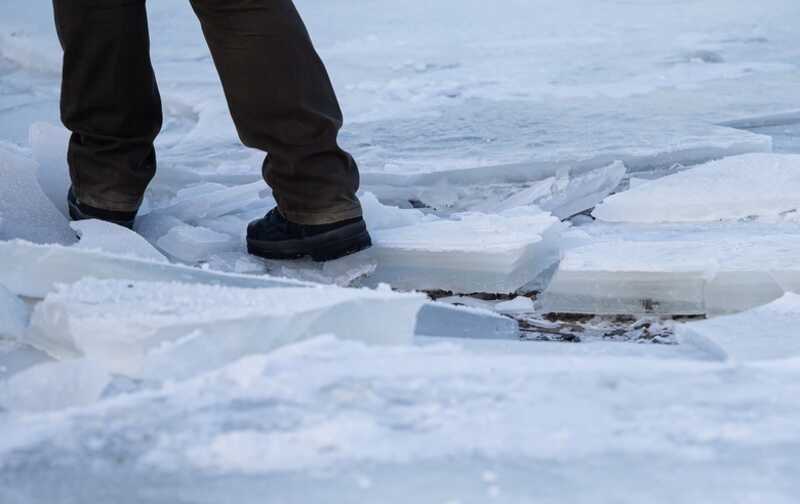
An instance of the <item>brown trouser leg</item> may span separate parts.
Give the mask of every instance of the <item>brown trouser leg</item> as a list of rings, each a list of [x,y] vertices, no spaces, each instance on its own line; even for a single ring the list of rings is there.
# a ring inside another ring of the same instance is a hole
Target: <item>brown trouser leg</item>
[[[149,40],[144,0],[53,0],[57,31],[64,51],[61,99],[61,117],[66,127],[73,132],[69,146],[68,161],[74,192],[82,203],[108,210],[132,211],[138,208],[147,185],[155,174],[156,164],[153,142],[162,124],[161,103],[149,57]]]
[[[351,156],[336,144],[343,117],[326,71],[291,0],[192,0],[223,84],[231,113],[243,143],[270,153],[263,170],[266,181],[272,187],[281,212],[290,220],[302,224],[325,224],[362,215],[355,193],[359,183],[357,167]],[[62,114],[64,123],[74,132],[69,157],[72,177],[79,200],[90,205],[119,210],[136,208],[156,166],[151,143],[161,125],[160,101],[150,65],[144,0],[54,0],[58,29],[65,52]]]

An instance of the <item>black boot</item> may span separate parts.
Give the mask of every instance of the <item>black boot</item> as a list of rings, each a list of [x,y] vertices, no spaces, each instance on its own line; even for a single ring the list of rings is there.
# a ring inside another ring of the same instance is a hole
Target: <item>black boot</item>
[[[97,219],[113,223],[131,229],[133,228],[136,212],[132,212],[110,211],[89,206],[79,202],[76,197],[71,187],[68,193],[68,209],[71,219],[76,221],[78,220]]]
[[[362,217],[324,225],[301,225],[290,222],[281,215],[277,208],[268,212],[265,217],[249,223],[247,231],[248,253],[269,259],[294,259],[310,255],[314,261],[326,261],[336,259],[362,250],[371,246],[371,239]]]

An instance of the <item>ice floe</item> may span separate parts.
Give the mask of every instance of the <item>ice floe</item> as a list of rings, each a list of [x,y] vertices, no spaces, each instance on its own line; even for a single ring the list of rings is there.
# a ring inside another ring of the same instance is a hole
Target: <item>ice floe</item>
[[[797,329],[800,322],[800,294],[787,294],[772,303],[738,314],[676,326],[676,333],[680,342],[700,349],[717,359],[741,362],[764,361],[782,359],[796,359],[800,357],[800,334]]]
[[[423,219],[412,225],[372,230],[373,248],[367,253],[377,261],[376,271],[368,277],[371,282],[386,282],[399,289],[441,290],[465,293],[478,292],[502,293],[513,292],[532,281],[560,259],[561,250],[560,237],[566,226],[550,214],[535,207],[511,209],[497,214],[468,213],[455,215],[448,219]]]
[[[374,344],[398,344],[411,342],[424,296],[417,294],[397,294],[388,290],[348,289],[333,287],[250,289],[191,284],[118,280],[84,280],[69,286],[63,286],[49,295],[35,308],[26,342],[59,358],[82,356],[101,363],[109,370],[134,377],[165,378],[183,378],[227,364],[247,355],[265,353],[278,347],[321,334],[334,334],[345,339],[354,339]]]
[[[143,259],[135,256],[124,256],[105,253],[101,251],[54,245],[48,246],[18,240],[0,241],[0,264],[5,265],[0,270],[0,282],[15,294],[35,298],[43,298],[59,284],[72,284],[84,278],[107,279],[122,279],[146,281],[175,281],[239,287],[254,287],[302,286],[307,284],[294,280],[265,276],[233,274],[198,268]]]
[[[629,190],[609,197],[594,210],[593,215],[602,221],[647,223],[668,222],[688,222],[730,220],[761,216],[774,216],[797,210],[800,206],[800,155],[774,154],[749,154],[721,159],[662,178],[636,185]]]
[[[575,313],[625,314],[647,313],[677,315],[716,314],[740,311],[772,301],[782,296],[784,292],[800,292],[800,264],[797,259],[800,236],[797,229],[784,233],[777,232],[776,228],[761,226],[756,223],[744,223],[720,229],[713,225],[679,228],[651,229],[649,235],[632,238],[639,228],[630,228],[626,231],[567,251],[554,277],[541,298],[541,306],[545,311]]]

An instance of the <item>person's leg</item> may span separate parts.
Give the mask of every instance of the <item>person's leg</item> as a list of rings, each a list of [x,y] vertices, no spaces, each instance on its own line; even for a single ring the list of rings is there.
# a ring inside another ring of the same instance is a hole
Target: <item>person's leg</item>
[[[57,32],[64,51],[61,99],[61,121],[73,133],[69,145],[68,160],[74,195],[81,204],[111,212],[134,212],[138,209],[147,185],[154,175],[156,164],[153,142],[160,129],[162,121],[161,103],[149,57],[149,38],[144,0],[53,0]]]
[[[314,48],[304,25],[291,0],[191,0],[200,22],[222,81],[229,107],[240,137],[245,145],[266,151],[270,154],[264,164],[264,177],[273,190],[281,214],[292,223],[308,225],[328,224],[361,217],[361,210],[356,194],[359,183],[358,169],[352,157],[338,146],[337,137],[342,121],[342,113],[325,68]]]

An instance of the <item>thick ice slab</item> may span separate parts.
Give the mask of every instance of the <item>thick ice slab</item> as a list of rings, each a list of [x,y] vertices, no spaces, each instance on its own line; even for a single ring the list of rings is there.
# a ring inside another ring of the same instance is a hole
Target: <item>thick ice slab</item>
[[[16,240],[0,242],[0,282],[15,294],[34,298],[42,298],[58,284],[69,284],[85,278],[108,279],[124,279],[146,281],[175,281],[250,288],[305,286],[309,284],[293,280],[262,276],[229,274],[191,267],[141,259],[131,256],[123,256],[73,247],[36,245],[25,241]]]
[[[420,215],[416,223],[394,227],[370,227],[374,246],[367,253],[377,261],[376,271],[367,279],[371,282],[386,282],[399,289],[436,290],[449,290],[462,293],[481,292],[512,292],[527,284],[558,261],[560,256],[560,236],[566,226],[550,214],[535,207],[511,209],[495,215],[473,213],[456,215],[451,219],[423,217],[417,212],[409,215]],[[369,211],[364,211],[369,225],[370,221]],[[398,208],[392,212],[403,213]]]
[[[7,240],[19,238],[39,243],[55,243],[70,244],[76,241],[74,233],[69,227],[66,218],[56,210],[52,203],[42,192],[36,180],[36,163],[26,158],[22,154],[0,144],[0,207],[0,240]]]
[[[541,300],[542,309],[553,312],[617,314],[715,314],[737,312],[775,300],[787,292],[800,292],[800,268],[796,251],[800,244],[800,234],[795,226],[776,226],[745,223],[732,226],[707,225],[684,228],[667,227],[660,230],[650,228],[650,234],[635,238],[638,227],[623,233],[610,229],[606,239],[568,251]]]
[[[35,308],[26,342],[59,358],[84,356],[115,372],[135,377],[179,378],[210,370],[248,355],[264,353],[286,344],[322,334],[335,334],[341,338],[358,340],[374,344],[399,344],[411,342],[424,296],[417,294],[397,294],[388,290],[346,289],[333,287],[248,289],[180,283],[84,280],[50,294]]]
[[[630,190],[610,196],[594,210],[593,216],[604,221],[649,223],[656,222],[689,222],[739,219],[755,216],[773,216],[800,209],[800,155],[774,154],[748,154],[718,160],[659,179],[640,184]]]
[[[676,326],[676,334],[680,342],[696,347],[717,359],[743,362],[799,358],[800,354],[800,336],[797,329],[800,322],[800,297],[796,294],[788,294],[770,304],[739,314]]]
[[[167,262],[166,257],[157,250],[142,236],[122,226],[98,220],[83,220],[69,223],[81,239],[74,247],[85,250],[92,250],[116,255],[129,256],[141,259],[159,262]]]

